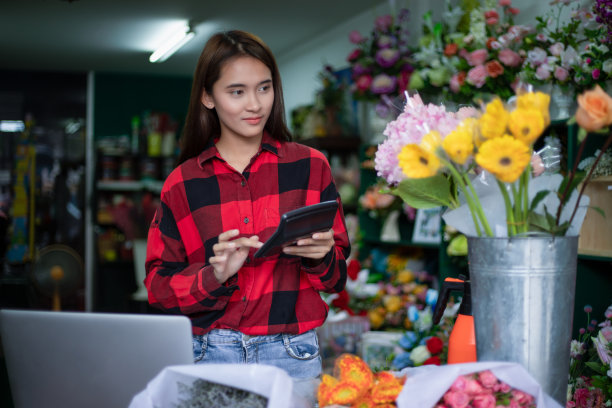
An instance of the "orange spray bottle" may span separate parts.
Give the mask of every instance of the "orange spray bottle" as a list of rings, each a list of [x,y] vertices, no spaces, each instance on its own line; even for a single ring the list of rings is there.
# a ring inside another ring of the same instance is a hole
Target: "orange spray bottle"
[[[451,291],[459,291],[463,293],[463,296],[453,328],[449,337],[448,354],[448,364],[475,362],[477,361],[474,322],[471,310],[471,298],[470,281],[466,279],[463,275],[459,275],[459,278],[446,278],[443,282],[440,295],[437,301],[433,317],[433,323],[438,325],[446,308]]]

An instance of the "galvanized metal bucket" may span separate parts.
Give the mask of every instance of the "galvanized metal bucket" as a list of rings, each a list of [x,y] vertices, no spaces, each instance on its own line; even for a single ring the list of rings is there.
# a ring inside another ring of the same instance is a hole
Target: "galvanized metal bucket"
[[[478,361],[509,361],[521,363],[547,393],[562,405],[566,404],[575,291],[578,237],[531,236],[516,238],[468,238],[468,256],[472,295],[472,308],[476,335]]]

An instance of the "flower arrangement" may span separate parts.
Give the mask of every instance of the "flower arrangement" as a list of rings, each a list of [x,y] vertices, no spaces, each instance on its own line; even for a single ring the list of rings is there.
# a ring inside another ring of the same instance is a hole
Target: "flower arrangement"
[[[544,16],[537,16],[536,32],[532,34],[528,53],[521,72],[521,78],[530,84],[541,85],[550,83],[560,85],[566,88],[574,86],[573,76],[578,72],[581,60],[579,54],[580,44],[584,39],[584,22],[578,18],[571,18],[564,22],[561,18],[562,15],[570,5],[572,1],[564,0],[554,0],[550,3],[552,7]],[[577,17],[579,13],[577,2],[576,7],[572,12],[573,17]]]
[[[415,63],[415,69],[410,78],[409,89],[416,90],[423,94],[430,94],[447,96],[448,86],[452,75],[455,71],[454,67],[457,62],[457,45],[466,34],[458,31],[459,24],[466,11],[461,7],[457,6],[453,7],[447,0],[441,22],[433,22],[432,12],[428,11],[423,17],[423,33],[413,54],[413,59]]]
[[[374,28],[371,32],[369,37],[365,37],[355,30],[349,34],[349,40],[357,46],[347,57],[354,82],[351,89],[354,99],[378,103],[377,110],[381,117],[385,117],[389,109],[388,102],[390,97],[400,94],[406,89],[413,68],[410,62],[410,51],[408,41],[408,27],[409,13],[407,9],[401,9],[397,16],[385,15],[376,18]]]
[[[485,95],[497,95],[505,100],[513,95],[524,58],[525,37],[533,31],[532,27],[514,24],[514,18],[520,11],[512,5],[511,0],[499,0],[497,4],[492,1],[485,1],[484,7],[475,7],[470,14],[470,26],[468,34],[452,43],[448,44],[445,50],[445,54],[457,57],[455,61],[455,72],[449,83],[451,94],[455,95],[455,100],[466,101],[476,100]]]
[[[576,87],[581,91],[593,88],[596,85],[604,86],[605,82],[612,79],[612,51],[611,47],[612,19],[612,3],[608,0],[596,0],[591,10],[579,9],[571,18],[581,20],[581,25],[584,30],[584,38],[585,42],[581,48],[580,52],[581,64],[575,76]]]
[[[579,329],[580,335],[578,339],[572,340],[570,351],[570,376],[566,408],[604,407],[612,405],[612,305],[608,307],[604,314],[605,320],[598,324],[596,320],[591,320],[592,307],[587,305],[583,308],[587,316],[587,327]]]
[[[380,248],[375,248],[370,252],[370,256],[364,263],[365,268],[357,261],[350,261],[348,268],[348,277],[345,291],[330,298],[330,304],[334,310],[344,311],[350,315],[367,316],[372,330],[400,330],[411,329],[413,324],[409,317],[409,308],[414,307],[418,310],[422,310],[428,306],[433,307],[437,291],[431,289],[433,278],[423,267],[422,255],[421,250],[416,249],[410,252],[396,250],[390,253]]]
[[[580,226],[572,224],[580,205],[583,191],[591,176],[592,171],[585,177],[577,172],[577,164],[584,148],[583,140],[574,168],[564,178],[560,175],[532,177],[533,145],[550,122],[548,110],[550,96],[540,92],[525,92],[518,94],[514,103],[505,105],[500,98],[493,99],[479,112],[460,121],[457,114],[449,113],[442,106],[439,117],[445,118],[438,123],[427,112],[439,112],[432,107],[424,108],[419,98],[408,98],[405,112],[387,127],[387,139],[379,149],[375,161],[378,174],[386,179],[390,186],[389,191],[399,196],[413,207],[446,206],[452,209],[444,215],[445,221],[467,235],[478,236],[511,236],[536,231],[556,235],[577,234]],[[578,135],[586,141],[587,132],[596,131],[612,123],[612,98],[599,88],[578,96],[578,107],[575,118],[581,129]],[[499,207],[505,208],[505,216],[501,218],[496,214]],[[608,148],[612,139],[611,135],[604,144],[603,151]],[[414,110],[423,113],[415,118],[408,113]],[[403,130],[398,135],[388,131],[395,128]],[[581,191],[577,192],[575,187],[582,183]],[[464,222],[469,216],[474,224]],[[448,128],[453,121],[457,126]]]
[[[500,380],[490,370],[485,370],[477,373],[458,376],[449,389],[438,402],[435,408],[483,407],[507,406],[521,408],[535,408],[536,406],[534,397],[526,392],[514,388]]]
[[[334,361],[334,375],[323,374],[322,378],[317,391],[318,406],[322,408],[333,405],[349,406],[358,408],[363,407],[384,406],[391,407],[396,406],[395,401],[402,389],[406,377],[396,377],[391,371],[382,371],[374,373],[367,364],[358,356],[351,354],[343,354]]]

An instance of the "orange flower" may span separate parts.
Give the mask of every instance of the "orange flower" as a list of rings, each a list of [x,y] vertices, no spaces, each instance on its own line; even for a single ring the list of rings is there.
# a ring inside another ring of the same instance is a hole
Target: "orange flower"
[[[351,404],[363,395],[363,392],[357,384],[348,382],[341,382],[330,388],[329,402],[327,405],[337,404],[342,405],[347,405]]]
[[[394,403],[402,389],[403,385],[402,379],[398,379],[393,373],[386,371],[376,373],[374,384],[371,391],[372,399],[376,404]]]
[[[455,43],[450,43],[446,45],[444,51],[444,55],[448,57],[452,56],[456,54],[458,50],[458,45]]]
[[[350,354],[343,354],[336,359],[335,363],[334,372],[335,376],[339,378],[341,382],[349,382],[357,385],[365,393],[372,386],[374,379],[374,375],[368,365],[360,357]]]
[[[504,70],[503,66],[496,60],[494,60],[486,63],[485,65],[487,72],[490,77],[495,78],[503,74]]]
[[[324,407],[330,404],[330,397],[334,386],[337,385],[338,381],[336,378],[327,374],[323,374],[317,392],[318,405],[321,407]]]
[[[587,91],[577,97],[578,107],[575,117],[577,122],[581,127],[590,132],[595,131],[612,124],[612,98],[597,84],[593,90]]]

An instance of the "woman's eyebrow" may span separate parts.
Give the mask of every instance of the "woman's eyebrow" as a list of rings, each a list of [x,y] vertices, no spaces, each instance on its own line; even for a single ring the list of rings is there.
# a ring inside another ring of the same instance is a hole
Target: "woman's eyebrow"
[[[246,87],[246,85],[241,83],[234,83],[226,86],[226,88],[227,88]],[[259,86],[265,84],[271,83],[272,81],[271,79],[267,79],[258,83],[257,86]]]

